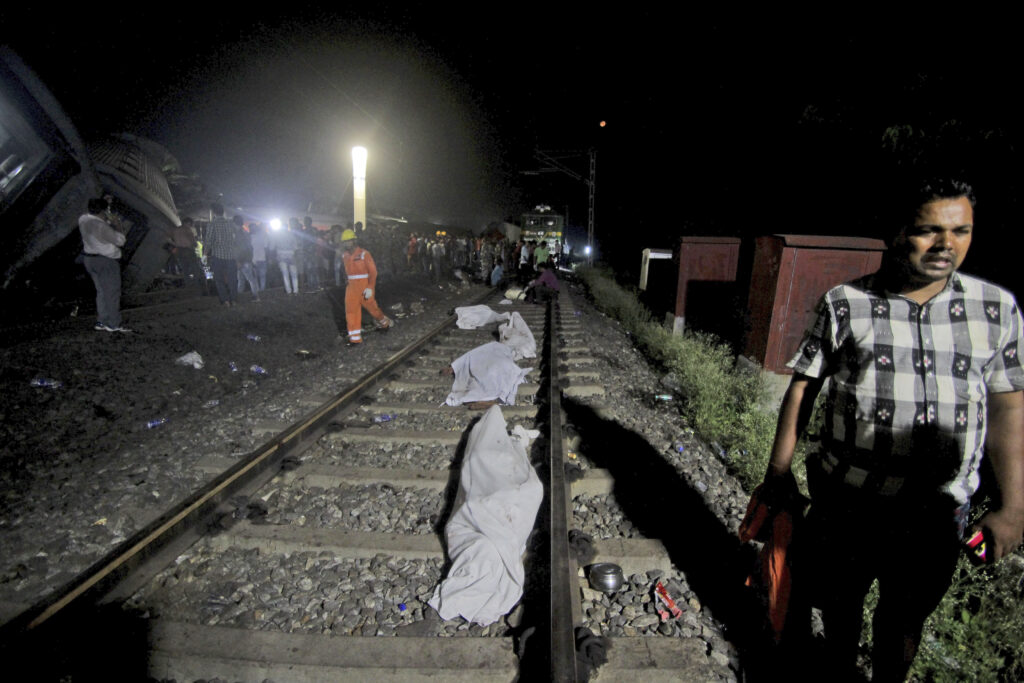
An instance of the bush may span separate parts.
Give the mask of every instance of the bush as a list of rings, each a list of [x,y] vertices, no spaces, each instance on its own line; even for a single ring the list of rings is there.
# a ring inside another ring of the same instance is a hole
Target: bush
[[[1024,559],[1016,554],[991,567],[979,568],[972,566],[962,557],[952,584],[939,606],[926,623],[921,647],[911,672],[917,679],[940,682],[970,681],[1024,681],[1024,602],[1022,592],[1024,577]]]

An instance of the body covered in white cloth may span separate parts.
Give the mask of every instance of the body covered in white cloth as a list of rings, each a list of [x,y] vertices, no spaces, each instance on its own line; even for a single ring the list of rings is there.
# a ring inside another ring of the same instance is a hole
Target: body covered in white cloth
[[[515,360],[536,357],[537,345],[534,337],[527,324],[519,312],[512,312],[510,322],[499,324],[499,341],[513,349]]]
[[[475,329],[491,323],[508,321],[510,317],[509,312],[499,313],[485,305],[474,305],[476,306],[458,307],[454,310],[457,316],[457,326],[461,329]]]
[[[510,611],[522,596],[525,572],[522,561],[527,539],[532,530],[543,495],[543,487],[527,456],[529,441],[539,433],[517,425],[511,437],[499,406],[492,406],[472,429],[468,439],[460,477],[460,486],[453,513],[444,530],[452,565],[446,578],[438,585],[428,603],[446,620],[461,616],[469,621],[485,625],[492,623]]]
[[[515,350],[508,345],[498,342],[491,342],[472,349],[452,362],[455,377],[451,391],[446,400],[447,404],[453,406],[479,401],[499,400],[508,405],[514,405],[519,386],[533,368],[520,368],[515,362]]]

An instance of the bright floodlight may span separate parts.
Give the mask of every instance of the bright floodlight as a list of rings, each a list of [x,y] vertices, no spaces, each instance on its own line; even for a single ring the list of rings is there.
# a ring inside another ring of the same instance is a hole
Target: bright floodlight
[[[272,231],[277,231],[281,230],[282,226],[281,220],[277,218],[273,218],[270,222],[270,226]]]
[[[591,251],[591,247],[592,246],[588,245],[584,248],[584,251],[586,255],[590,255]]]
[[[353,178],[354,223],[361,223],[364,230],[366,227],[366,174],[367,152],[366,147],[358,146],[352,148]]]
[[[356,179],[366,179],[367,151],[365,147],[360,146],[352,147],[353,177]]]

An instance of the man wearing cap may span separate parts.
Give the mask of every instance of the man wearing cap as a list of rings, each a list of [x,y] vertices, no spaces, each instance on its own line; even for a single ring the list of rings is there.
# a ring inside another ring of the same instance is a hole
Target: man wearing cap
[[[356,245],[356,232],[349,228],[342,232],[341,238],[342,258],[347,279],[345,299],[346,319],[348,331],[347,343],[351,346],[362,343],[362,308],[366,309],[375,320],[379,329],[388,330],[394,323],[382,313],[375,299],[377,272],[373,258],[368,251]]]

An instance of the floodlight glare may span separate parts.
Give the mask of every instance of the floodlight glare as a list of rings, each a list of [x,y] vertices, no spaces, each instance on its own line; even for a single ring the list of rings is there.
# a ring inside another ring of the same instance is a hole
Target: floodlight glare
[[[359,146],[352,148],[353,178],[353,193],[354,215],[353,224],[360,223],[363,229],[367,228],[366,217],[366,175],[367,151],[365,147]]]
[[[353,177],[356,179],[366,179],[367,153],[367,148],[360,146],[352,147]]]
[[[282,227],[282,223],[280,219],[276,218],[272,218],[270,222],[270,226],[272,231],[280,231]]]
[[[590,255],[591,251],[591,247],[592,246],[588,245],[584,248],[584,252],[586,255]]]

